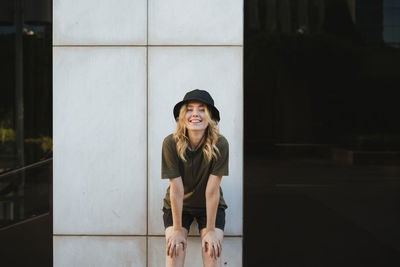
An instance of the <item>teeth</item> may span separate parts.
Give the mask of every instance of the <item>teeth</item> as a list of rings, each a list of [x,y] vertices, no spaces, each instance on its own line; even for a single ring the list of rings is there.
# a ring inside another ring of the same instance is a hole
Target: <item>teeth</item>
[[[200,120],[193,120],[190,122],[200,122]]]

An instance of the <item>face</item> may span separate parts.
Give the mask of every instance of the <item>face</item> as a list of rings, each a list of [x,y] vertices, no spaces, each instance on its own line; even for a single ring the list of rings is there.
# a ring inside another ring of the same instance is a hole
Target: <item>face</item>
[[[185,122],[186,126],[189,131],[203,131],[207,128],[208,124],[206,116],[206,105],[201,102],[193,101],[188,103],[185,116]]]

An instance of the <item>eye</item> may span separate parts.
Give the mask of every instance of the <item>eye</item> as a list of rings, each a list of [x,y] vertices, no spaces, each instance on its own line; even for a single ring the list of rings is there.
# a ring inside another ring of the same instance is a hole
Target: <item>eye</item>
[[[188,108],[187,111],[192,111],[193,109],[192,108]]]

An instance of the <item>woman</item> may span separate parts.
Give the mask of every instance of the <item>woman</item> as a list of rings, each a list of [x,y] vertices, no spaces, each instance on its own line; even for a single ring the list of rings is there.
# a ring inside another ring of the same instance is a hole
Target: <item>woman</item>
[[[162,150],[162,178],[170,180],[170,185],[167,190],[163,205],[166,242],[166,266],[183,266],[186,252],[187,236],[191,224],[196,218],[202,243],[202,257],[204,266],[221,266],[221,255],[225,221],[225,209],[227,208],[220,185],[222,177],[228,175],[229,146],[227,140],[218,131],[219,113],[210,94],[203,90],[196,89],[187,93],[182,101],[176,104],[174,108],[174,116],[177,122],[175,132],[164,139]]]

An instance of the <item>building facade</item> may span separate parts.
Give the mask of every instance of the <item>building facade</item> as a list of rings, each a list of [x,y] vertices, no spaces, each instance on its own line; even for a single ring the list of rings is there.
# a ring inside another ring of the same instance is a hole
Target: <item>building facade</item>
[[[173,106],[184,97],[185,92],[197,88],[209,91],[221,113],[220,132],[226,136],[230,144],[230,175],[223,178],[222,185],[224,196],[228,204],[222,261],[230,266],[242,266],[242,185],[243,93],[242,81],[243,1],[161,1],[157,0],[113,1],[76,1],[54,0],[53,7],[54,177],[53,196],[54,226],[54,266],[162,266],[165,261],[165,242],[162,218],[162,201],[169,182],[161,179],[161,146],[164,137],[173,132],[175,123],[172,113]],[[187,266],[202,266],[200,241],[194,224],[190,232],[186,262]]]
[[[209,90],[221,114],[220,131],[230,142],[230,175],[221,181],[228,208],[222,263],[226,266],[400,266],[399,256],[400,134],[397,93],[400,82],[400,2],[395,0],[224,0],[218,1],[112,0],[2,0],[0,4],[0,69],[1,81],[0,110],[0,266],[164,266],[165,242],[161,207],[169,181],[161,179],[161,145],[164,137],[173,132],[175,124],[171,109],[190,90],[197,88]],[[199,237],[194,223],[190,232],[186,266],[202,266]]]

